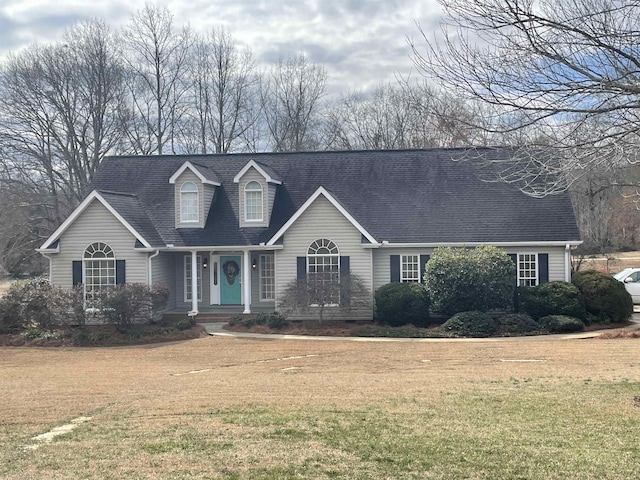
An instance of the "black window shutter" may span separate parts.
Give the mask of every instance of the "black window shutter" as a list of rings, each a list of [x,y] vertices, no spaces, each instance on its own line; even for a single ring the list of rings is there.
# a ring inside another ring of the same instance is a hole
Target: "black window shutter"
[[[72,275],[73,281],[72,279],[73,285],[74,287],[82,283],[82,261],[72,261]]]
[[[510,257],[514,264],[515,265],[517,266],[517,254],[506,254]]]
[[[394,283],[400,282],[400,255],[390,255],[390,281]]]
[[[419,281],[420,283],[424,283],[424,276],[426,265],[430,258],[430,255],[420,255],[420,276]]]
[[[540,284],[549,282],[549,275],[548,254],[538,254],[538,283]]]
[[[126,267],[125,260],[116,260],[116,284],[125,284],[126,282]]]
[[[302,280],[306,279],[307,270],[306,257],[297,257],[297,280]]]
[[[350,256],[339,256],[340,280],[340,305],[350,305]]]

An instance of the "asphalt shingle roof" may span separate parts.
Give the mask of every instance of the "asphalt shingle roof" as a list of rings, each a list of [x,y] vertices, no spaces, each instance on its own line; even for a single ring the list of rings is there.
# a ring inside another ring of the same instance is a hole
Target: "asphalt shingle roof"
[[[268,241],[320,186],[332,193],[336,199],[376,240],[394,243],[444,243],[563,242],[580,240],[569,195],[565,193],[541,198],[527,196],[510,184],[480,181],[469,162],[451,162],[452,155],[459,155],[461,150],[432,149],[428,150],[319,152],[164,156],[109,157],[103,160],[92,185],[101,192],[120,192],[105,194],[105,199],[153,246],[250,245]],[[187,160],[207,171],[207,177],[220,182],[204,229],[176,229],[174,223],[174,187],[168,180]],[[283,183],[277,189],[270,226],[266,228],[238,228],[238,186],[232,179],[251,159]],[[487,148],[476,151],[488,158],[507,155],[506,150]]]

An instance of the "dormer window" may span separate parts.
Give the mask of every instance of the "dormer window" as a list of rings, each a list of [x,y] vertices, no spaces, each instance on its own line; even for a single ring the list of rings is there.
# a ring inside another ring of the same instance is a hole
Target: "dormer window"
[[[256,181],[249,181],[245,187],[245,220],[259,222],[263,221],[263,190],[261,184]]]
[[[199,204],[198,200],[199,194],[197,186],[192,182],[185,182],[180,189],[180,222],[187,223],[197,223],[199,220]]]

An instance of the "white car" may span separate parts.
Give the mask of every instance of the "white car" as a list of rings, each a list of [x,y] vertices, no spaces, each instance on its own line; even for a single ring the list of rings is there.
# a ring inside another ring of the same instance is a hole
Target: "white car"
[[[615,279],[624,283],[626,289],[631,296],[634,304],[640,304],[640,268],[626,268],[614,275]]]

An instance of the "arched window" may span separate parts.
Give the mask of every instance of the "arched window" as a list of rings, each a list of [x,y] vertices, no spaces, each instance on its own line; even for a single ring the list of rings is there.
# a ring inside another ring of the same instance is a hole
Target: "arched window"
[[[195,222],[199,221],[198,187],[192,182],[185,182],[180,189],[180,221],[184,223]]]
[[[263,192],[261,184],[256,181],[250,181],[245,186],[245,221],[263,221]]]
[[[84,278],[85,298],[88,302],[92,302],[102,289],[116,284],[116,262],[114,253],[110,246],[101,242],[97,242],[88,246],[85,251],[83,257],[85,274]]]
[[[311,296],[316,298],[310,298],[312,304],[337,305],[340,299],[339,283],[340,279],[339,260],[340,260],[338,247],[334,242],[328,239],[318,239],[311,243],[307,252],[307,280],[311,286],[310,291]]]

